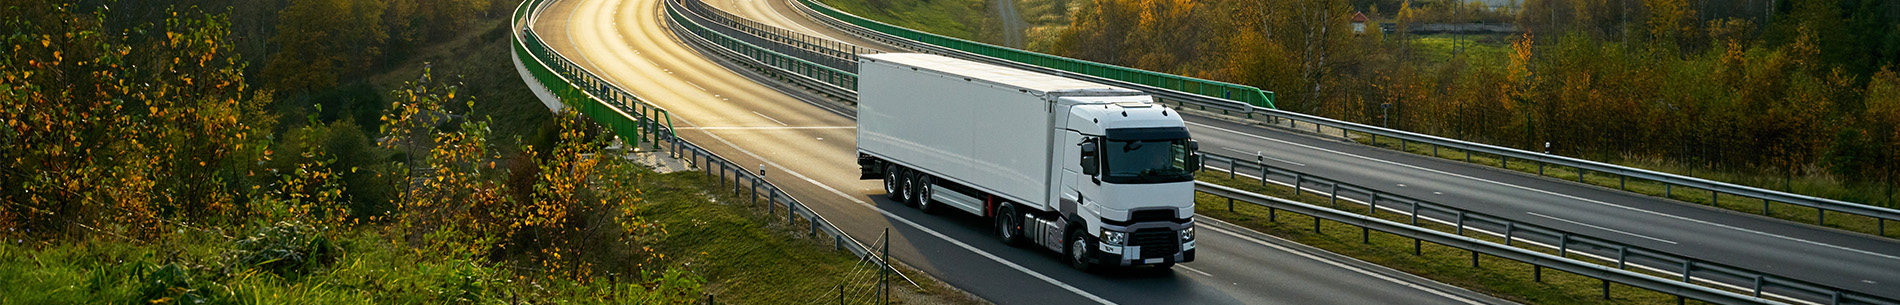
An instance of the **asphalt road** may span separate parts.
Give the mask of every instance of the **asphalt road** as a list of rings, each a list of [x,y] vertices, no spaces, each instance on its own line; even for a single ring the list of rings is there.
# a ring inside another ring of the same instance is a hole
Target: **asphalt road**
[[[661,25],[659,4],[652,0],[566,0],[546,10],[535,27],[551,47],[633,93],[670,110],[681,136],[740,164],[762,164],[769,179],[856,238],[870,241],[888,227],[893,234],[890,252],[898,260],[981,297],[1002,304],[1484,304],[1503,301],[1213,221],[1203,222],[1198,261],[1167,270],[1139,270],[1087,275],[1066,267],[1053,252],[1006,247],[989,235],[986,222],[968,214],[926,215],[884,198],[877,181],[856,179],[853,122],[848,111],[818,107],[799,91],[773,82],[760,82],[710,60],[681,43]],[[807,22],[801,30],[825,28]],[[800,22],[793,14],[779,22]],[[765,11],[740,9],[744,16]],[[785,7],[781,3],[754,7]]]

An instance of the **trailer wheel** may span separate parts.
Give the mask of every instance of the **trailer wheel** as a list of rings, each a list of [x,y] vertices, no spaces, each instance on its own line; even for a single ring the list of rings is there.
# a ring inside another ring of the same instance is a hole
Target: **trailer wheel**
[[[998,209],[994,220],[998,236],[1005,245],[1015,247],[1023,244],[1022,229],[1022,217],[1017,214],[1013,204],[1005,202]]]
[[[915,180],[912,180],[912,187],[916,190],[911,194],[914,194],[914,198],[912,198],[919,210],[926,214],[932,214],[938,209],[937,204],[933,204],[931,199],[935,189],[932,186],[933,178],[926,174],[920,172],[915,175]]]
[[[907,176],[902,172],[902,168],[894,164],[886,166],[885,173],[884,184],[885,190],[889,199],[902,203],[907,202],[904,196],[904,191],[908,188],[903,178]]]
[[[1071,229],[1065,238],[1069,245],[1065,249],[1065,255],[1072,267],[1086,273],[1093,272],[1095,268],[1095,264],[1089,262],[1087,257],[1093,248],[1093,244],[1086,235],[1080,233],[1080,229]]]

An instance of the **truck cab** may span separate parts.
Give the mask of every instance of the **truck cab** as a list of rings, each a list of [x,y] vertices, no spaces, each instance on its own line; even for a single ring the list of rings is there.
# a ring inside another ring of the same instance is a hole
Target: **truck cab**
[[[1192,140],[1178,112],[1155,103],[1146,95],[1095,96],[1071,93],[1054,99],[1054,106],[1068,110],[1053,126],[1065,126],[1056,132],[1059,143],[1051,159],[1063,167],[1055,176],[1061,181],[1053,185],[1059,220],[1043,214],[1032,223],[1046,224],[1031,236],[1043,237],[1035,242],[1065,254],[1072,264],[1085,269],[1095,266],[1170,265],[1194,260],[1194,230],[1193,175],[1200,167],[1197,143]]]

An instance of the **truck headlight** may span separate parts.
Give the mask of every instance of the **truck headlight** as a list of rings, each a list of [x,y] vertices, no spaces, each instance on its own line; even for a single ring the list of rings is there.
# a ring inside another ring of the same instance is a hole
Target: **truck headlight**
[[[1188,227],[1180,231],[1181,236],[1180,237],[1183,242],[1189,241],[1193,241],[1195,238],[1195,227]]]
[[[1109,245],[1118,246],[1123,245],[1126,240],[1126,233],[1122,232],[1104,230],[1100,235],[1100,239],[1104,244]]]

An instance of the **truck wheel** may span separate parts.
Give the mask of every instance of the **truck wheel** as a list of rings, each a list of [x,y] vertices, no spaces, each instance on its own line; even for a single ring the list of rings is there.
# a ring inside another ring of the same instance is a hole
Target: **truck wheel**
[[[1096,265],[1088,261],[1088,255],[1093,252],[1094,244],[1084,235],[1078,233],[1082,230],[1071,230],[1066,239],[1069,244],[1065,249],[1065,254],[1071,266],[1086,273],[1093,272]]]
[[[906,188],[903,179],[906,175],[901,172],[902,168],[896,165],[888,165],[885,170],[884,186],[888,199],[902,203],[907,201],[903,196],[903,192]]]
[[[933,214],[937,209],[937,204],[933,204],[931,199],[935,189],[932,186],[933,178],[926,174],[918,173],[913,181],[913,187],[916,191],[912,193],[916,197],[912,198],[919,210],[926,214]]]
[[[1012,204],[1005,202],[999,207],[994,220],[998,236],[1005,245],[1015,247],[1023,244],[1022,229],[1022,216],[1018,215]]]

